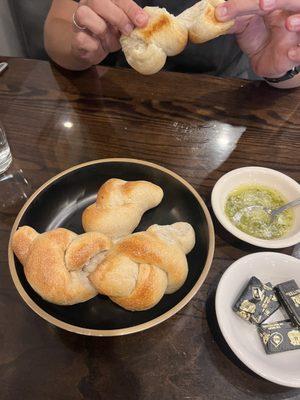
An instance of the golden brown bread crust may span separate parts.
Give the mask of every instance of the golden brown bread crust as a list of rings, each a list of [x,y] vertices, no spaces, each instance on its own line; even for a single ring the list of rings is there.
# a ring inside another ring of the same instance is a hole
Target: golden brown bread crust
[[[144,9],[149,15],[149,21],[147,26],[141,29],[137,28],[128,36],[122,35],[120,40],[122,48],[128,63],[136,70],[142,74],[148,75],[158,72],[164,65],[168,56],[172,56],[181,53],[187,44],[188,39],[194,43],[202,43],[227,33],[229,29],[233,26],[233,21],[223,23],[218,21],[215,17],[215,7],[219,4],[223,3],[223,0],[202,0],[183,12],[179,16],[175,17],[162,8],[156,7],[145,7]]]
[[[65,255],[66,267],[69,271],[73,271],[81,269],[89,262],[92,257],[101,252],[110,248],[111,244],[109,239],[104,235],[100,233],[96,232],[89,232],[75,237],[66,250]]]
[[[173,56],[180,53],[186,46],[188,38],[188,31],[175,17],[164,9],[157,7],[145,7],[144,9],[148,14],[150,18],[148,24],[145,28],[137,28],[128,36],[123,35],[120,40],[123,51],[129,64],[140,73],[147,75],[157,72],[162,68],[166,61],[167,56]]]
[[[227,33],[232,26],[234,25],[234,21],[222,22],[218,21],[215,16],[215,10],[218,5],[223,3],[223,0],[202,0],[190,8],[186,10],[177,17],[187,28],[189,32],[189,40],[194,43],[200,44],[211,40]]]
[[[167,293],[174,293],[182,285],[186,278],[188,270],[187,261],[184,253],[177,243],[175,244],[170,244],[163,241],[152,232],[143,232],[141,233],[134,234],[127,238],[117,245],[115,251],[118,251],[125,255],[137,264],[147,264],[157,266],[164,271],[168,276],[168,280]]]
[[[165,293],[172,293],[179,289],[186,280],[188,269],[186,255],[193,247],[195,243],[194,229],[187,223],[178,223],[170,226],[160,226],[156,225],[143,232],[132,234],[113,246],[102,263],[89,275],[89,279],[99,292],[108,296],[116,303],[129,310],[144,310],[152,307],[157,304]],[[187,237],[180,239],[183,234]]]
[[[39,235],[34,229],[25,226],[18,229],[14,235],[12,241],[12,248],[24,267],[25,276],[32,287],[38,294],[46,300],[53,303],[63,305],[70,305],[85,301],[97,295],[97,292],[88,279],[89,271],[85,271],[86,264],[92,259],[101,253],[105,252],[110,248],[111,244],[110,240],[100,233],[84,234],[79,236],[69,230],[61,228],[48,232]]]
[[[144,264],[140,264],[139,269],[136,285],[134,290],[126,297],[116,297],[112,296],[110,299],[122,307],[128,310],[133,310],[137,311],[141,310],[146,310],[153,307],[158,303],[165,293],[168,281],[166,273],[157,267]]]
[[[143,39],[144,42],[148,44],[152,43],[159,47],[163,48],[167,56],[172,56],[180,53],[185,47],[187,43],[188,35],[186,29],[179,23],[175,17],[164,9],[160,9],[159,7],[145,7],[145,11],[149,14],[150,20],[145,28],[137,28],[135,31],[137,38]]]
[[[32,228],[28,226],[23,226],[22,229],[18,229],[14,234],[12,244],[13,250],[17,257],[20,261],[22,265],[25,265],[30,249],[31,245],[35,239],[36,239],[39,234]]]
[[[93,231],[101,232],[113,239],[123,237],[131,233],[138,225],[144,212],[158,205],[161,201],[163,197],[163,192],[160,187],[152,183],[144,181],[139,181],[129,182],[122,180],[113,178],[104,183],[99,190],[96,202],[85,209],[82,216],[82,221],[83,227],[86,232]]]
[[[152,22],[150,19],[150,23],[145,27],[146,28],[140,29],[140,33],[144,40],[149,41],[153,36],[157,34],[161,34],[165,29],[169,29],[171,24],[171,20],[170,16],[166,14],[161,14],[163,15],[159,15],[157,19],[152,19]]]
[[[188,270],[186,255],[193,247],[195,243],[195,236],[193,228],[188,224],[182,222],[167,226],[152,225],[147,231],[130,235],[113,245],[106,236],[98,232],[91,232],[78,235],[66,229],[61,228],[41,234],[29,227],[20,227],[13,236],[12,243],[12,249],[23,264],[26,278],[34,290],[47,301],[61,305],[71,305],[88,300],[100,293],[108,296],[119,305],[129,310],[144,310],[152,307],[157,304],[165,293],[172,293],[182,286],[187,276]]]

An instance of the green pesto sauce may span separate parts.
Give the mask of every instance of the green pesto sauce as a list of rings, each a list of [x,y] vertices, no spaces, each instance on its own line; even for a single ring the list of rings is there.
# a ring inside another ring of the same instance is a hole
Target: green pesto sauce
[[[291,227],[293,222],[293,214],[291,210],[287,210],[275,217],[274,221],[271,224],[269,215],[262,209],[257,209],[250,211],[241,211],[247,207],[255,205],[274,209],[286,204],[287,202],[278,191],[264,186],[256,185],[242,185],[229,194],[225,206],[225,212],[233,224],[242,231],[252,236],[263,239],[270,239],[279,238],[285,235]],[[234,215],[240,211],[242,212],[240,220],[236,223],[233,219]]]

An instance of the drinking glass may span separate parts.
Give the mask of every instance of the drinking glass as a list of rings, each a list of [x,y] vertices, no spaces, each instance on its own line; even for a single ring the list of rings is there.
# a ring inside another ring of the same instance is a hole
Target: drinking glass
[[[0,174],[4,173],[9,167],[10,166],[12,161],[12,157],[9,145],[6,136],[4,128],[2,124],[0,122]]]
[[[18,165],[17,160],[13,160],[12,156],[3,125],[0,123],[0,223],[1,221],[1,213],[16,213],[27,199],[31,191],[31,186],[24,174],[22,169]]]

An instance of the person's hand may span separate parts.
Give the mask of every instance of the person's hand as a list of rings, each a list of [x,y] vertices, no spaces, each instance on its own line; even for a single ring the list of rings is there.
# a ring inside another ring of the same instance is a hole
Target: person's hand
[[[236,23],[231,32],[236,34],[238,43],[241,49],[249,56],[254,72],[258,75],[264,77],[279,77],[283,75],[294,67],[300,65],[300,0],[229,0],[224,4],[220,5],[216,10],[216,17],[221,21],[225,21],[236,18]]]
[[[109,53],[114,52],[120,49],[120,44],[119,40],[120,34],[129,35],[135,26],[144,27],[148,21],[148,16],[133,0],[81,0],[77,9],[73,17],[74,32],[71,43],[72,54],[79,59],[91,65],[95,65],[101,62]]]

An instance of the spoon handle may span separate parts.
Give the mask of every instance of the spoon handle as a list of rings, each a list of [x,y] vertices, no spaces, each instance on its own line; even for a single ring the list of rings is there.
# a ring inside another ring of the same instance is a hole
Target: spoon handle
[[[298,205],[300,205],[300,199],[297,199],[293,201],[288,203],[285,205],[273,211],[272,211],[271,215],[274,216],[292,207],[294,207]]]

